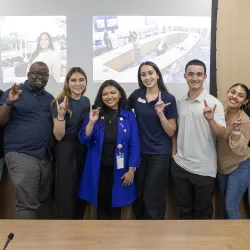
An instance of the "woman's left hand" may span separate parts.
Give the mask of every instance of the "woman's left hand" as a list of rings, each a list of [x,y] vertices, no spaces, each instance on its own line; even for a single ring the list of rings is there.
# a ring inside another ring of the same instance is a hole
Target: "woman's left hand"
[[[134,171],[133,171],[129,169],[121,178],[122,179],[123,179],[122,187],[123,186],[128,186],[132,184],[134,179]]]
[[[243,125],[249,122],[250,121],[242,122],[242,121],[240,117],[240,116],[242,112],[242,111],[243,110],[239,111],[235,121],[234,120],[233,127],[233,131],[238,132],[236,131],[241,131],[241,129],[242,125]]]

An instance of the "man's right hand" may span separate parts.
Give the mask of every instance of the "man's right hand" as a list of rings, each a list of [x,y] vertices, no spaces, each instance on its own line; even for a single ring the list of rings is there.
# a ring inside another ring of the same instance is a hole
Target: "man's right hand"
[[[19,89],[15,83],[10,90],[8,96],[8,102],[13,103],[17,101],[19,99],[22,92],[23,91]]]

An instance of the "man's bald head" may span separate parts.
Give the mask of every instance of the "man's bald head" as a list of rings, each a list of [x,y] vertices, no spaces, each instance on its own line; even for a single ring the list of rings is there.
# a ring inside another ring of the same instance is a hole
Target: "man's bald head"
[[[33,65],[32,63],[29,69],[29,72],[35,69],[36,68],[40,67],[45,68],[48,70],[48,74],[49,72],[49,71],[48,67],[45,63],[41,61],[36,61],[38,62],[34,62]]]
[[[35,62],[30,66],[29,71],[27,75],[28,79],[28,82],[33,89],[37,91],[42,91],[40,90],[44,89],[47,84],[49,77],[49,71],[48,67],[44,62],[38,61],[39,62]]]

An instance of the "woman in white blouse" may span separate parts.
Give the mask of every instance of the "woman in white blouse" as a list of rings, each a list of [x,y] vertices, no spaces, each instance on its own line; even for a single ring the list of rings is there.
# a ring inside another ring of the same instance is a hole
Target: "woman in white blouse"
[[[29,64],[27,68],[33,63],[37,61],[41,61],[45,63],[48,67],[50,76],[54,76],[53,77],[56,82],[59,82],[61,73],[61,65],[62,65],[60,56],[54,51],[54,47],[53,44],[52,39],[49,33],[45,32],[44,32],[42,33],[41,33],[37,40],[37,47],[36,49],[32,54],[29,60]]]

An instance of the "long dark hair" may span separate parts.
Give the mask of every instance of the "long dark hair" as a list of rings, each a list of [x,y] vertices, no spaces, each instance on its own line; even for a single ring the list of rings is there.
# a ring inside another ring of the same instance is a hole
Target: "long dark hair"
[[[239,86],[243,88],[246,94],[246,100],[248,100],[248,102],[244,105],[241,107],[244,112],[250,117],[250,91],[248,87],[244,84],[240,83],[235,83],[237,84],[233,84],[229,89],[229,91],[233,88]],[[248,143],[248,147],[250,147],[250,140]]]
[[[102,98],[102,93],[104,88],[110,86],[115,87],[120,93],[121,98],[120,99],[118,103],[118,108],[121,109],[127,109],[127,99],[126,94],[123,88],[114,80],[110,79],[103,82],[99,89],[96,97],[95,100],[94,104],[95,108],[101,107],[100,108],[100,114],[104,114],[105,112],[105,108],[107,108],[105,104],[103,103]]]
[[[233,88],[239,86],[244,89],[244,90],[246,94],[246,99],[244,99],[248,101],[244,106],[243,104],[241,108],[245,111],[249,109],[250,95],[250,91],[249,89],[245,84],[241,83],[235,83],[237,84],[233,84],[229,89],[229,91]]]
[[[48,37],[49,41],[49,48],[54,51],[54,48],[51,35],[47,32],[42,32],[37,39],[37,46],[35,50],[32,54],[29,60],[29,63],[32,63],[34,59],[38,56],[39,53],[41,48],[40,47],[40,40],[42,35],[46,35]]]
[[[157,81],[157,83],[159,90],[163,91],[164,92],[168,92],[168,91],[165,85],[164,84],[163,78],[160,70],[156,64],[154,62],[150,61],[146,61],[146,62],[141,63],[138,70],[138,80],[139,88],[145,88],[146,90],[146,86],[143,83],[141,79],[141,70],[142,66],[147,65],[152,67],[156,72],[159,78]]]

